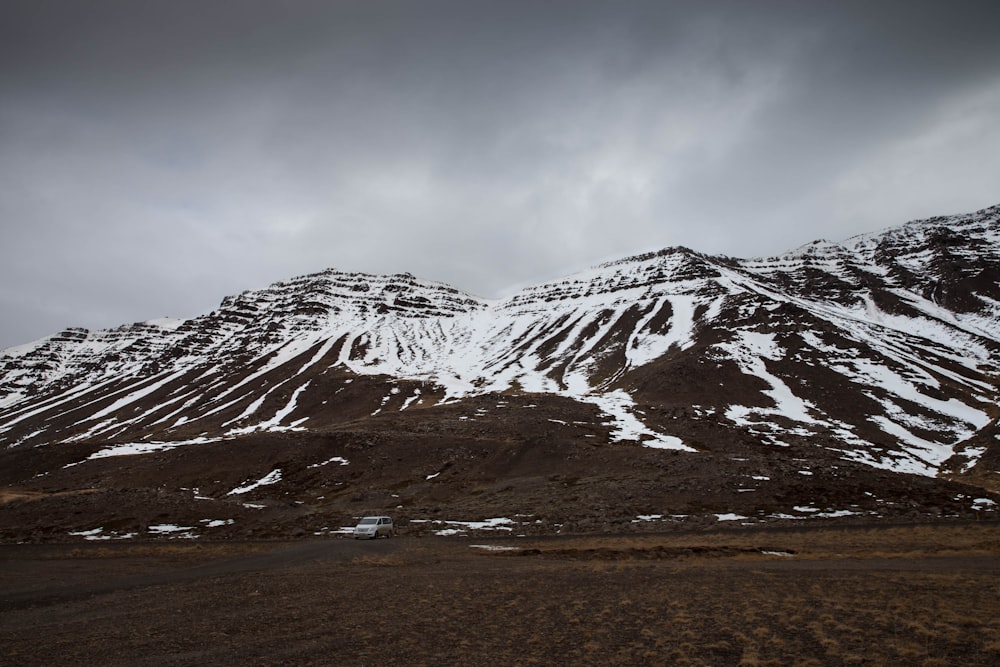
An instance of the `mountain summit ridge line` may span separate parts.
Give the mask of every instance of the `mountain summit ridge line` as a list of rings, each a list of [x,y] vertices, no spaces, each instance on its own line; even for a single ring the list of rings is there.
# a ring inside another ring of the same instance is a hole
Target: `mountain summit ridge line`
[[[335,376],[382,377],[419,384],[420,394],[405,409],[489,393],[553,394],[595,404],[617,424],[619,439],[668,448],[698,450],[687,425],[664,424],[639,414],[639,404],[693,407],[725,428],[758,431],[765,441],[820,431],[834,434],[843,456],[875,466],[934,475],[945,466],[975,465],[969,440],[995,422],[995,383],[1000,345],[1000,205],[969,214],[931,218],[834,243],[816,241],[778,256],[750,259],[709,256],[681,247],[634,255],[523,289],[503,299],[481,299],[448,285],[404,274],[380,275],[324,270],[225,298],[215,312],[187,320],[149,321],[96,332],[74,329],[0,353],[0,437],[9,447],[64,442],[232,437],[250,432],[326,428],[357,412],[298,405]],[[719,389],[709,398],[698,384],[675,373],[693,364],[701,366]],[[276,384],[296,391],[275,407]],[[809,386],[804,376],[824,374],[823,390]],[[864,420],[844,409],[847,403],[864,405]]]

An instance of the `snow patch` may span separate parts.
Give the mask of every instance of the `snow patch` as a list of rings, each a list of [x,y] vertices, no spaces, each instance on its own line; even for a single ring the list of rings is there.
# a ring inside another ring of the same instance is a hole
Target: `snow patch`
[[[124,533],[113,532],[105,533],[103,527],[99,527],[91,530],[74,531],[70,531],[68,535],[82,537],[89,541],[100,541],[130,539],[136,537],[136,533],[132,532]]]
[[[638,441],[644,446],[653,448],[692,452],[697,451],[684,444],[682,440],[676,437],[662,434],[654,431],[645,426],[633,413],[634,403],[630,395],[621,389],[606,393],[590,395],[576,396],[577,399],[597,405],[602,411],[612,419],[613,429],[611,433],[611,439],[616,442],[627,441]]]
[[[313,464],[308,466],[309,469],[322,467],[332,463],[337,463],[342,466],[350,464],[349,460],[339,456],[335,456],[323,462]]]
[[[993,511],[996,507],[997,503],[991,499],[987,498],[977,498],[972,501],[972,509],[977,510]]]
[[[497,545],[493,545],[473,544],[468,547],[478,549],[489,551],[500,552],[521,551],[520,547]]]
[[[168,535],[173,538],[188,539],[192,539],[198,536],[193,532],[196,528],[189,526],[180,526],[172,524],[158,524],[148,526],[148,532],[154,535]]]
[[[178,441],[155,441],[140,443],[127,443],[111,446],[91,454],[86,460],[92,460],[117,456],[141,455],[156,452],[164,451],[183,446],[220,442],[223,438],[213,438],[199,437],[193,439]]]
[[[476,521],[438,520],[412,520],[411,523],[432,523],[447,526],[446,528],[435,530],[433,534],[440,536],[452,536],[466,533],[471,530],[484,531],[503,531],[508,532],[513,530],[513,526],[516,522],[509,518],[500,517]]]
[[[282,473],[280,468],[273,470],[263,477],[256,481],[246,485],[238,487],[227,493],[227,495],[242,495],[262,486],[271,485],[275,484],[281,481],[282,477]]]

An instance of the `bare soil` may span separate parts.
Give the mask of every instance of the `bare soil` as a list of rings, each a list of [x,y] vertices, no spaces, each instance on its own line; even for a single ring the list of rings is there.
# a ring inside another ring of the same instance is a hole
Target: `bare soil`
[[[361,542],[345,538],[264,542],[178,541],[0,545],[0,663],[15,665],[497,665],[573,664],[590,665],[997,665],[1000,661],[1000,530],[996,523],[898,526],[765,528],[655,534],[470,538],[408,537]]]

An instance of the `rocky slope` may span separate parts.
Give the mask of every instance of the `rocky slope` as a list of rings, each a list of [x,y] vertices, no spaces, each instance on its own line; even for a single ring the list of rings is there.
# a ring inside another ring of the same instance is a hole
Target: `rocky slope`
[[[520,530],[634,528],[674,521],[781,520],[814,516],[868,517],[914,513],[977,516],[992,509],[1000,465],[997,394],[1000,365],[1000,206],[975,213],[920,221],[839,243],[819,241],[777,257],[747,260],[706,256],[682,247],[631,257],[491,301],[408,275],[380,276],[324,271],[225,299],[215,312],[187,321],[153,321],[93,332],[75,329],[0,353],[0,484],[8,490],[0,525],[8,536],[47,538],[101,529],[89,536],[149,535],[151,526],[179,526],[194,534],[333,530],[360,511],[393,509],[413,530],[443,526],[423,521],[502,518]]]

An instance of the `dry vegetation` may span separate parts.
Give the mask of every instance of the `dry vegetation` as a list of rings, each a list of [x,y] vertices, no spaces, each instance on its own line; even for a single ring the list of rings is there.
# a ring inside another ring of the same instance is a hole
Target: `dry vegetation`
[[[769,552],[779,552],[793,554],[801,559],[862,558],[886,558],[901,559],[932,556],[939,557],[951,555],[986,556],[1000,553],[1000,531],[992,524],[881,526],[818,530],[811,528],[770,528],[763,530],[738,530],[698,533],[625,536],[591,536],[575,537],[571,541],[553,540],[538,540],[527,544],[517,541],[508,542],[536,555],[578,558],[666,558],[700,556],[726,556],[749,558]]]
[[[347,540],[267,545],[221,545],[215,551],[165,552],[160,577],[88,589],[81,584],[136,558],[138,551],[73,546],[61,552],[51,544],[19,557],[16,546],[3,548],[3,586],[10,591],[28,591],[63,565],[62,598],[43,585],[36,595],[7,595],[0,610],[0,641],[11,664],[284,665],[557,665],[996,665],[1000,661],[1000,531],[994,524],[839,530],[822,529],[733,531],[665,536],[513,539],[407,538],[366,542]],[[481,544],[519,546],[519,551],[493,551],[469,547]],[[197,566],[177,568],[176,559],[186,557]],[[767,555],[763,551],[794,552],[794,556]],[[82,582],[74,596],[71,582]]]

